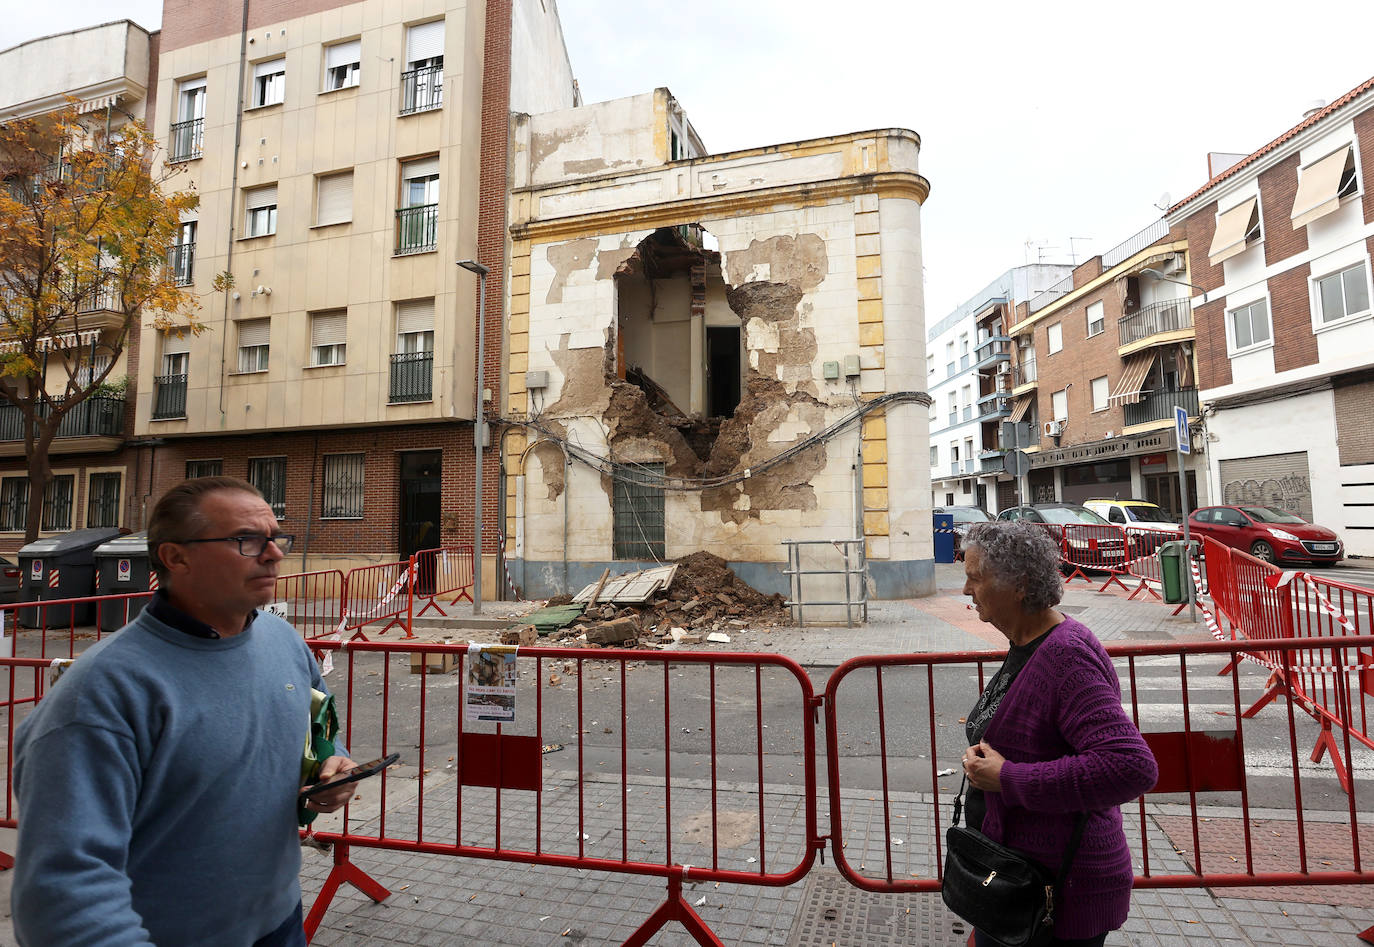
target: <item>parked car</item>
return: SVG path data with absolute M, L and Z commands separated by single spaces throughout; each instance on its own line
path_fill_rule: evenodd
M 1190 529 L 1196 536 L 1208 536 L 1225 545 L 1245 551 L 1266 562 L 1279 563 L 1297 561 L 1320 565 L 1334 564 L 1344 558 L 1343 544 L 1334 531 L 1310 523 L 1295 515 L 1272 507 L 1244 505 L 1206 507 L 1196 510 L 1189 518 Z
M 0 556 L 0 603 L 8 603 L 17 601 L 20 587 L 21 572 L 13 557 L 9 556 Z
M 1156 504 L 1143 500 L 1091 499 L 1084 502 L 1084 506 L 1105 518 L 1112 524 L 1124 527 L 1135 541 L 1138 551 L 1143 554 L 1153 553 L 1163 543 L 1176 538 L 1175 534 L 1181 531 L 1181 524 L 1166 513 Z M 1151 533 L 1160 534 L 1154 537 Z
M 963 559 L 962 539 L 970 527 L 978 523 L 992 521 L 993 517 L 979 506 L 940 506 L 933 508 L 933 514 L 949 514 L 953 517 L 954 539 L 954 556 L 956 561 Z
M 1066 562 L 1076 567 L 1106 571 L 1123 565 L 1127 558 L 1127 543 L 1119 529 L 1113 527 L 1106 519 L 1084 506 L 1060 502 L 1054 502 L 1009 508 L 999 513 L 999 520 L 1019 520 L 1056 527 L 1075 527 L 1067 532 Z M 1063 530 L 1054 530 L 1057 538 Z

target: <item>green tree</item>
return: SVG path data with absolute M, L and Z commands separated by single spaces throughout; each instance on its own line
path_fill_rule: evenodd
M 22 425 L 30 485 L 25 538 L 31 542 L 39 532 L 45 488 L 51 479 L 49 451 L 64 419 L 106 384 L 119 359 L 146 321 L 159 328 L 201 332 L 196 294 L 180 284 L 167 260 L 184 212 L 197 206 L 198 198 L 191 190 L 176 191 L 167 186 L 179 169 L 154 169 L 155 140 L 139 122 L 131 121 L 109 130 L 104 115 L 83 116 L 71 105 L 41 116 L 12 120 L 0 126 L 0 343 L 0 403 L 15 406 Z

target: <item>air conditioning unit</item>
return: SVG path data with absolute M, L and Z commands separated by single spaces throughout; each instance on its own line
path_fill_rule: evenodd
M 1065 422 L 1060 420 L 1044 421 L 1043 428 L 1045 436 L 1052 437 L 1057 437 L 1062 435 Z
M 998 364 L 996 371 L 997 375 L 1011 375 L 1011 366 L 1009 362 L 1002 362 Z
M 1161 269 L 1164 274 L 1168 276 L 1177 276 L 1183 273 L 1185 269 L 1184 257 L 1180 254 L 1174 254 L 1165 260 Z

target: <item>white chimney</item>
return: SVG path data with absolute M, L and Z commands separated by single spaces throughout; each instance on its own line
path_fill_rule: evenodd
M 1308 103 L 1308 106 L 1303 113 L 1303 120 L 1309 119 L 1324 109 L 1328 103 L 1323 99 L 1314 99 Z

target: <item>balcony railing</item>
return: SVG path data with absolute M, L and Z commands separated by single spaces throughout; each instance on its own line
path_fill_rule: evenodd
M 173 419 L 186 417 L 186 407 L 188 374 L 170 375 L 154 377 L 154 394 L 153 419 Z
M 1125 346 L 1148 338 L 1154 335 L 1193 327 L 1194 323 L 1190 299 L 1181 298 L 1153 303 L 1119 321 L 1119 346 Z
M 1028 314 L 1032 314 L 1052 303 L 1073 290 L 1074 286 L 1072 273 L 1062 280 L 1031 298 L 1027 303 Z
M 432 401 L 432 382 L 433 352 L 417 352 L 415 353 L 399 353 L 391 355 L 390 394 L 389 400 L 391 404 Z
M 78 301 L 77 310 L 81 313 L 89 313 L 102 311 L 119 312 L 123 311 L 121 296 L 117 288 L 109 285 L 94 286 L 83 293 Z
M 401 255 L 432 250 L 437 246 L 438 203 L 401 208 L 396 210 L 397 228 L 396 254 Z
M 978 346 L 975 353 L 975 363 L 977 367 L 1003 360 L 1009 360 L 1011 355 L 1011 342 L 1009 337 L 999 335 L 990 338 Z
M 194 262 L 196 245 L 194 241 L 175 245 L 169 252 L 169 266 L 173 278 L 177 285 L 185 286 L 193 283 Z
M 1167 236 L 1170 232 L 1167 219 L 1161 218 L 1126 240 L 1102 254 L 1102 270 L 1107 270 Z
M 1035 359 L 1031 359 L 1013 367 L 1013 387 L 1017 387 L 1021 385 L 1036 382 L 1038 378 L 1037 363 Z
M 92 396 L 79 403 L 64 415 L 59 424 L 56 436 L 60 438 L 90 436 L 115 437 L 123 435 L 125 402 L 123 398 L 106 396 Z M 0 441 L 22 441 L 24 437 L 24 420 L 18 406 L 8 403 L 0 404 Z M 51 410 L 45 406 L 39 406 L 40 417 L 46 417 Z
M 980 457 L 980 469 L 982 473 L 999 473 L 1005 471 L 1005 456 L 999 452 L 991 455 Z
M 978 415 L 980 422 L 1010 415 L 1012 399 L 1007 395 L 1000 393 L 995 393 L 980 398 L 978 405 Z
M 442 107 L 443 89 L 443 65 L 423 67 L 402 72 L 401 77 L 402 92 L 400 114 L 404 115 Z
M 201 157 L 204 131 L 204 118 L 199 118 L 173 123 L 170 128 L 168 161 L 173 162 L 183 162 Z
M 1194 417 L 1198 416 L 1199 410 L 1198 392 L 1195 388 L 1181 389 L 1161 390 L 1144 393 L 1141 401 L 1134 404 L 1123 404 L 1124 421 L 1127 426 L 1172 418 L 1176 406 L 1184 407 L 1190 416 Z

